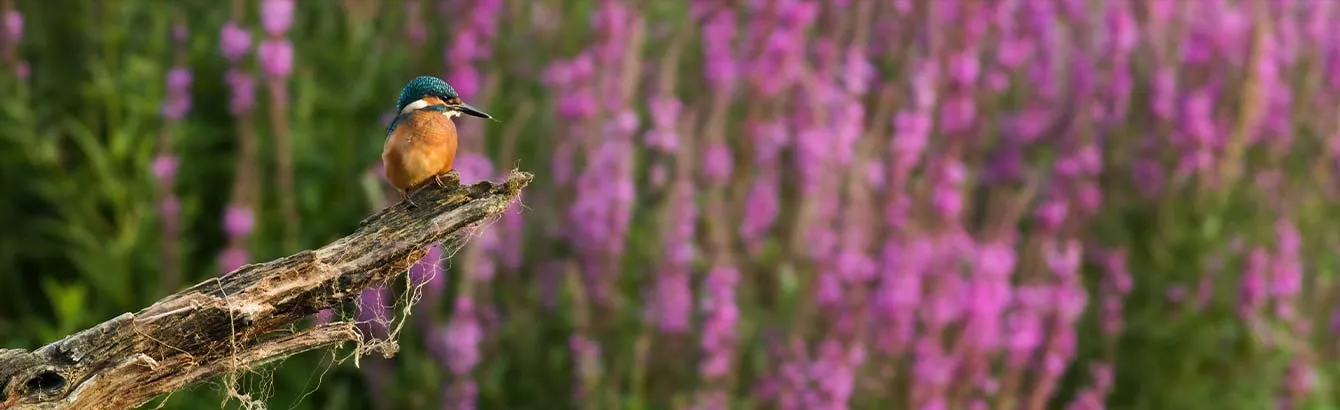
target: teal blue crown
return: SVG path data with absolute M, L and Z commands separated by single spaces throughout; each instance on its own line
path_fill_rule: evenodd
M 402 90 L 398 99 L 396 107 L 396 113 L 400 112 L 407 106 L 415 101 L 428 96 L 432 96 L 445 100 L 459 98 L 459 94 L 446 82 L 438 78 L 431 76 L 420 76 L 411 80 Z

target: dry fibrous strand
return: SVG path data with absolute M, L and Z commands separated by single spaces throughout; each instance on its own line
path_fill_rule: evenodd
M 321 309 L 334 308 L 357 297 L 362 289 L 392 281 L 423 256 L 427 247 L 438 242 L 454 247 L 467 240 L 476 226 L 500 216 L 532 180 L 534 175 L 513 170 L 504 182 L 462 185 L 453 170 L 443 188 L 430 188 L 416 194 L 413 206 L 406 201 L 389 207 L 363 221 L 357 231 L 324 246 L 263 263 L 249 264 L 221 277 L 211 278 L 163 299 L 138 312 L 124 314 L 31 351 L 0 348 L 0 410 L 37 409 L 125 409 L 142 405 L 158 396 L 224 374 L 252 369 L 306 351 L 351 343 L 362 347 L 363 337 L 352 322 L 334 322 L 303 329 L 296 326 Z

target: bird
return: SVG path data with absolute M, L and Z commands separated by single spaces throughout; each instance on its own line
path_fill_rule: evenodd
M 396 115 L 387 127 L 382 157 L 386 180 L 402 194 L 403 200 L 409 200 L 411 195 L 426 186 L 430 180 L 443 187 L 442 176 L 451 171 L 458 150 L 458 134 L 453 118 L 463 115 L 495 120 L 493 116 L 463 101 L 457 91 L 445 81 L 433 76 L 419 76 L 409 81 L 402 89 L 396 103 Z

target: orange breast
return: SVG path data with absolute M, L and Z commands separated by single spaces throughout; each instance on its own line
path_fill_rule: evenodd
M 400 123 L 386 143 L 382 156 L 387 178 L 392 185 L 401 190 L 411 190 L 420 187 L 435 175 L 445 174 L 452 169 L 458 145 L 456 128 L 450 118 L 437 111 L 417 111 Z

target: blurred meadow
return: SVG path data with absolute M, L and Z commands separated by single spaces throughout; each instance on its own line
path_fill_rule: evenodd
M 405 276 L 426 290 L 399 336 L 399 354 L 331 364 L 349 351 L 308 353 L 234 379 L 237 392 L 229 402 L 221 379 L 149 403 L 166 409 L 239 408 L 238 395 L 281 409 L 1267 409 L 1335 409 L 1340 297 L 1336 276 L 1340 213 L 1340 2 L 1325 0 L 512 0 L 0 0 L 0 347 L 35 348 L 236 267 L 316 247 L 352 232 L 362 218 L 400 199 L 379 174 L 381 148 L 400 88 L 415 75 L 438 75 L 501 122 L 457 118 L 463 139 L 456 167 L 464 181 L 500 180 L 511 167 L 537 174 L 521 202 L 462 249 L 435 249 Z M 359 302 L 312 318 L 361 320 L 365 333 L 384 338 L 406 279 L 361 294 Z

